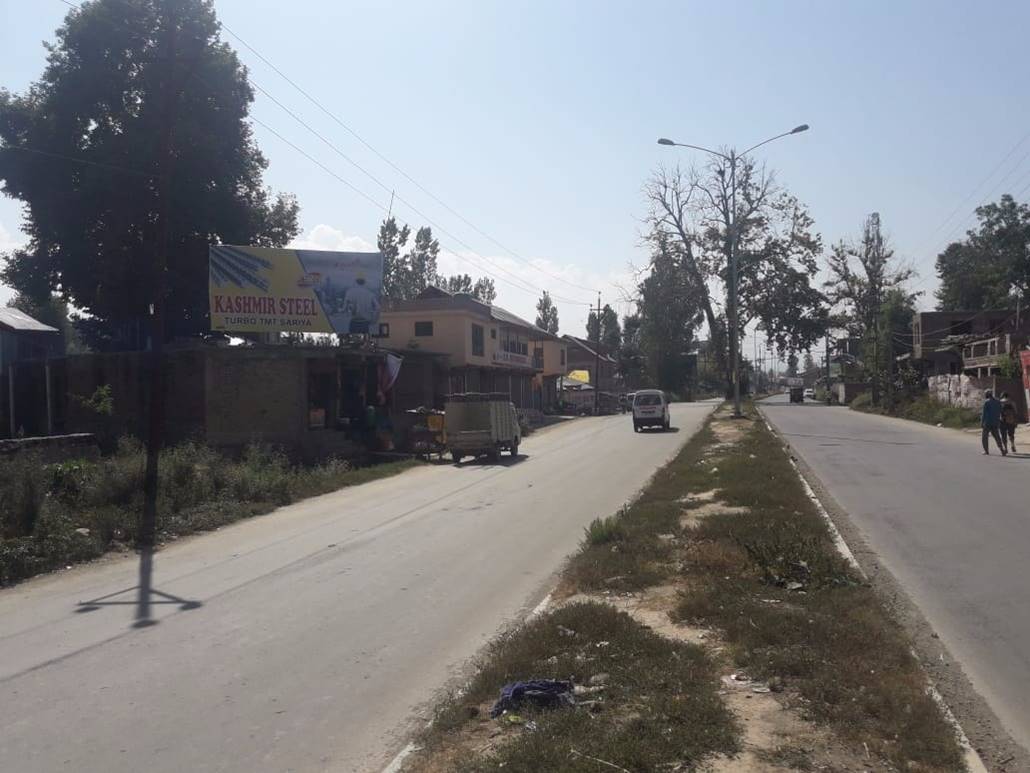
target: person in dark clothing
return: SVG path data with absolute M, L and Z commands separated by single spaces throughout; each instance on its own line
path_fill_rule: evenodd
M 983 451 L 985 455 L 989 455 L 989 435 L 994 437 L 996 443 L 1003 456 L 1007 454 L 1007 449 L 1002 439 L 1000 427 L 1002 412 L 1002 403 L 994 397 L 991 390 L 986 390 L 984 394 L 985 399 L 981 414 L 982 439 Z
M 1003 392 L 1000 399 L 1002 407 L 1000 425 L 1001 434 L 1003 442 L 1011 452 L 1016 452 L 1015 437 L 1015 433 L 1018 422 L 1018 418 L 1015 405 L 1010 398 L 1007 392 Z

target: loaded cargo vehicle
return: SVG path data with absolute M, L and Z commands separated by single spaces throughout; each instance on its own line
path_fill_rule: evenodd
M 485 456 L 495 461 L 502 451 L 509 451 L 513 457 L 517 456 L 522 433 L 516 410 L 506 393 L 466 393 L 448 395 L 445 400 L 445 422 L 447 448 L 454 462 L 458 463 L 466 456 Z

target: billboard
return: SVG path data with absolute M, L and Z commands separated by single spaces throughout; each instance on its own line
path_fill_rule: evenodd
M 222 245 L 209 247 L 209 305 L 212 330 L 230 332 L 291 332 L 365 334 L 377 330 L 380 308 L 383 266 L 382 254 L 263 248 Z

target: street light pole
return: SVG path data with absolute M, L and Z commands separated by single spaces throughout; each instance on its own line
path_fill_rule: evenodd
M 730 338 L 731 376 L 733 383 L 733 417 L 742 417 L 740 388 L 738 327 L 739 323 L 737 289 L 737 268 L 736 251 L 737 233 L 736 188 L 735 172 L 737 159 L 736 151 L 731 151 L 730 158 L 731 215 L 729 225 L 730 234 L 729 255 L 729 296 Z
M 729 155 L 700 146 L 678 142 L 665 138 L 658 139 L 658 144 L 668 146 L 684 147 L 704 152 L 721 158 L 728 162 L 730 167 L 730 196 L 731 200 L 728 226 L 729 234 L 728 267 L 728 291 L 729 343 L 731 363 L 731 373 L 734 409 L 733 416 L 737 418 L 742 417 L 740 390 L 739 353 L 737 270 L 737 241 L 738 237 L 736 203 L 736 165 L 739 160 L 763 145 L 786 136 L 803 132 L 809 129 L 808 124 L 801 124 L 793 129 L 756 144 L 739 154 L 735 150 L 731 150 Z

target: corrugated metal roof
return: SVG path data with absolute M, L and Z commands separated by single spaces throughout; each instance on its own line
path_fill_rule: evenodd
M 43 324 L 17 308 L 11 307 L 0 307 L 0 326 L 9 330 L 17 332 L 37 332 L 56 333 L 60 332 L 56 328 Z
M 529 322 L 499 307 L 490 305 L 490 311 L 492 318 L 498 321 L 530 329 L 539 334 L 549 339 L 557 340 L 557 337 Z

